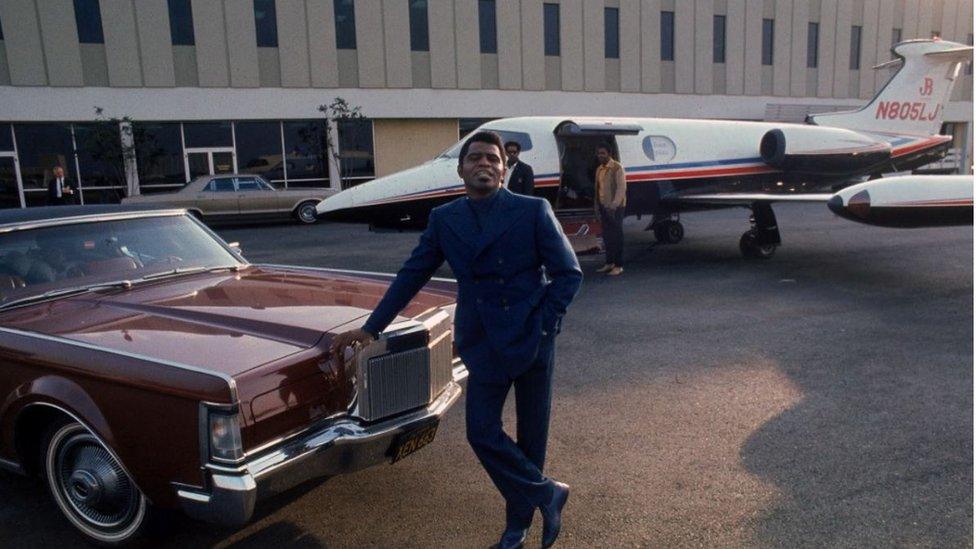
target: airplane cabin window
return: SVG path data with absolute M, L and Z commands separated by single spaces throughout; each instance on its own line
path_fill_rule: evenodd
M 668 162 L 673 159 L 676 153 L 676 148 L 673 142 L 669 138 L 662 136 L 646 136 L 642 141 L 642 148 L 646 157 L 653 162 Z

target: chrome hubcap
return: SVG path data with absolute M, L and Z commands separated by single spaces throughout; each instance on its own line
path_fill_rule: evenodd
M 315 212 L 315 207 L 310 205 L 306 205 L 301 208 L 299 214 L 303 221 L 308 222 L 314 221 L 316 219 Z
M 129 523 L 139 510 L 140 497 L 137 489 L 108 451 L 90 434 L 85 433 L 70 437 L 56 450 L 55 465 L 57 486 L 65 500 L 79 518 L 100 529 L 114 529 Z

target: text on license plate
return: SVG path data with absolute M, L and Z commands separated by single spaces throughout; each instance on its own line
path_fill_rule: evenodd
M 389 452 L 392 464 L 425 446 L 434 440 L 438 426 L 436 422 L 414 430 L 403 433 L 395 440 Z

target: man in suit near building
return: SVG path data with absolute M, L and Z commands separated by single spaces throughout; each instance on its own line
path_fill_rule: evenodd
M 519 155 L 521 151 L 521 145 L 515 141 L 510 141 L 505 144 L 505 149 L 507 157 L 507 173 L 505 187 L 511 192 L 529 196 L 533 196 L 534 192 L 534 173 L 531 166 L 519 160 Z
M 570 488 L 543 475 L 548 434 L 555 339 L 567 308 L 577 292 L 583 277 L 579 264 L 547 201 L 513 194 L 500 186 L 505 173 L 505 153 L 499 136 L 492 132 L 478 132 L 465 142 L 459 156 L 458 174 L 464 181 L 466 196 L 434 209 L 419 242 L 363 328 L 342 333 L 332 343 L 331 352 L 341 360 L 346 347 L 364 345 L 374 340 L 410 301 L 446 259 L 459 283 L 454 335 L 457 350 L 469 371 L 466 402 L 466 426 L 469 443 L 506 502 L 506 526 L 498 546 L 504 548 L 521 547 L 536 508 L 543 518 L 543 547 L 553 544 L 561 527 L 561 512 Z M 512 386 L 516 387 L 517 443 L 502 430 L 502 408 Z
M 64 169 L 60 166 L 56 166 L 53 170 L 53 177 L 48 183 L 48 196 L 50 205 L 65 205 L 74 203 L 74 189 L 65 177 Z

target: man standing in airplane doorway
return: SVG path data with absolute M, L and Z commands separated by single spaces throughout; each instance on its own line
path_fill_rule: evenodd
M 543 519 L 542 547 L 553 545 L 561 528 L 561 512 L 569 494 L 569 487 L 543 475 L 548 435 L 555 342 L 564 313 L 581 285 L 582 273 L 575 256 L 547 200 L 513 194 L 500 186 L 505 173 L 505 153 L 500 137 L 492 132 L 478 132 L 467 140 L 460 151 L 458 173 L 464 181 L 466 196 L 434 209 L 420 241 L 363 327 L 340 334 L 330 346 L 334 357 L 342 357 L 346 347 L 366 345 L 373 341 L 411 300 L 446 259 L 459 283 L 454 335 L 457 350 L 469 371 L 466 401 L 467 440 L 506 502 L 506 527 L 497 546 L 508 549 L 522 546 L 536 508 Z M 517 443 L 502 430 L 502 406 L 514 385 L 517 417 Z

